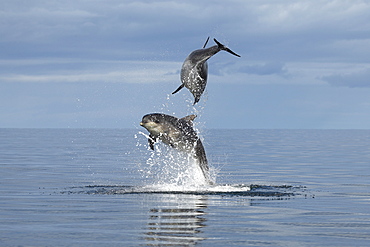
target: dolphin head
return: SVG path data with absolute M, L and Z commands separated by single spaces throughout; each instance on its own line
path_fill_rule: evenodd
M 164 118 L 159 115 L 161 114 L 148 114 L 144 116 L 143 115 L 142 122 L 141 120 L 140 125 L 148 129 L 149 128 L 154 127 L 158 125 L 163 121 L 162 118 Z
M 147 129 L 150 133 L 156 136 L 164 132 L 164 130 L 166 127 L 168 120 L 166 120 L 166 115 L 158 113 L 154 113 L 143 116 L 141 123 L 140 121 L 140 125 Z

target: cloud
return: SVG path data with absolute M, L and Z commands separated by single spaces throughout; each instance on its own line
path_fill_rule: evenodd
M 280 75 L 284 76 L 287 75 L 287 69 L 286 69 L 284 64 L 279 62 L 269 62 L 262 64 L 246 65 L 239 67 L 238 72 L 250 74 L 262 75 L 274 75 L 272 74 Z
M 360 40 L 367 37 L 370 29 L 370 4 L 362 1 L 334 1 L 330 0 L 312 1 L 261 1 L 249 2 L 234 0 L 226 4 L 222 1 L 205 2 L 193 1 L 180 2 L 176 1 L 69 1 L 36 1 L 10 1 L 1 11 L 2 20 L 0 27 L 1 43 L 7 46 L 7 54 L 14 55 L 19 48 L 23 55 L 42 56 L 94 57 L 117 57 L 134 59 L 138 57 L 148 59 L 152 59 L 159 56 L 169 59 L 178 59 L 180 52 L 185 54 L 196 47 L 209 35 L 214 36 L 222 42 L 232 43 L 232 48 L 249 55 L 249 59 L 271 60 L 271 56 L 277 61 L 303 60 L 317 56 L 333 56 L 346 50 L 330 46 L 336 42 L 355 38 Z M 344 44 L 343 48 L 354 49 L 350 45 Z M 13 52 L 8 51 L 13 47 Z
M 370 69 L 369 69 L 358 72 L 349 74 L 338 75 L 334 75 L 324 76 L 321 79 L 325 81 L 334 86 L 348 87 L 352 88 L 357 87 L 370 87 Z
M 103 82 L 130 83 L 164 83 L 178 80 L 178 68 L 182 65 L 176 62 L 156 61 L 132 61 L 100 60 L 48 59 L 20 60 L 0 60 L 0 81 L 4 83 L 9 82 L 53 83 L 66 82 L 64 83 L 79 82 Z

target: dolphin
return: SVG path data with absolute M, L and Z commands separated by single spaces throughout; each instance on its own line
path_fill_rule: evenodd
M 154 144 L 159 140 L 173 148 L 174 148 L 180 151 L 192 154 L 197 161 L 208 184 L 213 184 L 211 180 L 210 181 L 209 169 L 205 151 L 202 142 L 193 128 L 193 121 L 196 117 L 196 115 L 191 115 L 181 118 L 159 113 L 154 113 L 143 116 L 140 125 L 147 129 L 150 134 L 148 139 L 149 147 L 154 151 Z
M 219 51 L 224 50 L 240 58 L 240 56 L 232 51 L 224 45 L 214 39 L 216 45 L 206 48 L 205 47 L 208 42 L 209 36 L 202 49 L 196 50 L 190 53 L 183 63 L 181 71 L 181 78 L 182 84 L 171 94 L 174 94 L 181 90 L 184 87 L 188 88 L 193 95 L 195 99 L 193 105 L 194 105 L 199 101 L 201 96 L 205 89 L 207 83 L 208 71 L 208 67 L 207 60 L 211 57 L 219 52 Z

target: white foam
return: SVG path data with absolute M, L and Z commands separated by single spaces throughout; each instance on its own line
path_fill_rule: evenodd
M 172 193 L 176 192 L 181 193 L 229 193 L 242 192 L 246 192 L 250 191 L 250 187 L 246 185 L 210 185 L 212 186 L 206 185 L 187 185 L 165 184 L 156 184 L 154 185 L 150 185 L 144 186 L 141 188 L 143 191 L 160 193 L 161 192 L 167 193 L 172 192 Z

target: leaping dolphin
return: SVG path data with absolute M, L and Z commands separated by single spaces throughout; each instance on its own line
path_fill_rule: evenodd
M 210 178 L 208 164 L 205 151 L 202 143 L 200 139 L 197 135 L 192 126 L 193 125 L 192 121 L 195 119 L 196 115 L 190 115 L 180 119 L 169 115 L 158 113 L 144 115 L 140 124 L 140 125 L 147 129 L 150 134 L 148 140 L 150 149 L 154 150 L 154 144 L 158 139 L 171 147 L 184 152 L 192 154 L 197 161 L 208 184 L 213 184 Z
M 181 78 L 182 84 L 171 94 L 174 94 L 181 90 L 184 86 L 189 89 L 195 98 L 194 105 L 199 101 L 201 96 L 205 89 L 207 83 L 208 71 L 208 67 L 207 60 L 211 57 L 219 52 L 219 51 L 224 50 L 238 57 L 241 56 L 235 53 L 215 39 L 214 40 L 217 45 L 208 48 L 204 48 L 208 42 L 209 36 L 202 49 L 196 50 L 190 53 L 183 63 L 181 71 Z

